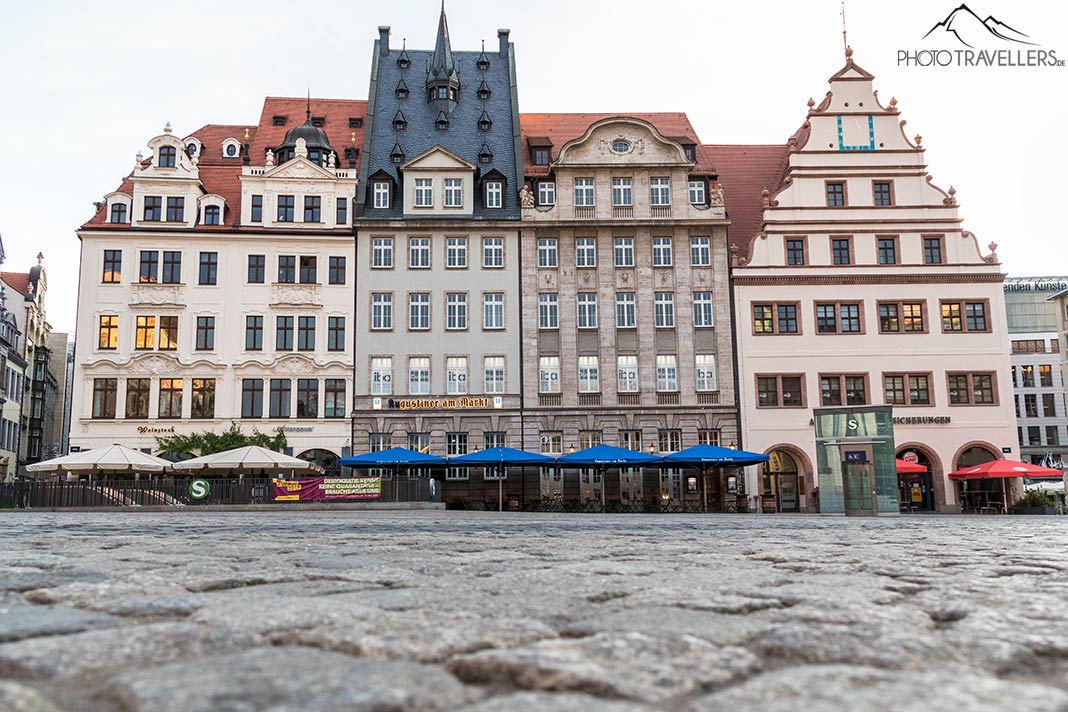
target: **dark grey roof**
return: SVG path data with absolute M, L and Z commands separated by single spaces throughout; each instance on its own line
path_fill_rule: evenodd
M 429 67 L 429 76 L 436 78 L 454 78 L 456 74 L 456 69 L 450 42 L 447 21 L 444 9 L 442 6 L 434 51 L 432 55 Z
M 396 145 L 401 146 L 406 162 L 436 146 L 441 146 L 477 167 L 479 177 L 495 169 L 507 180 L 503 209 L 483 210 L 480 199 L 475 200 L 473 219 L 519 219 L 518 191 L 521 186 L 517 177 L 515 139 L 518 128 L 518 107 L 513 107 L 511 51 L 507 57 L 495 52 L 484 56 L 481 51 L 450 51 L 453 66 L 459 77 L 460 87 L 458 106 L 448 114 L 448 129 L 439 131 L 435 126 L 441 107 L 429 104 L 424 88 L 434 51 L 392 49 L 379 56 L 380 48 L 376 47 L 368 118 L 371 125 L 365 126 L 364 151 L 360 190 L 366 218 L 396 219 L 402 216 L 402 199 L 393 200 L 391 209 L 371 209 L 373 195 L 366 188 L 366 178 L 382 170 L 395 178 L 398 186 L 402 185 L 396 164 L 391 162 L 390 155 Z M 407 121 L 407 129 L 394 131 L 393 120 L 398 111 L 402 111 Z M 397 99 L 395 90 L 402 80 L 413 89 L 405 99 Z M 488 164 L 479 162 L 480 151 L 487 143 L 494 157 Z M 493 123 L 488 132 L 479 130 L 479 119 L 484 111 Z M 476 92 L 484 80 L 490 91 L 489 99 L 479 99 Z M 412 61 L 407 69 L 397 66 L 403 51 Z M 483 71 L 475 67 L 480 56 L 489 59 L 489 68 Z

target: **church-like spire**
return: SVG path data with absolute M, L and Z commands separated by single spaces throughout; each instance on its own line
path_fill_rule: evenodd
M 456 70 L 450 42 L 448 25 L 443 1 L 442 4 L 434 52 L 429 69 L 431 78 L 456 78 Z

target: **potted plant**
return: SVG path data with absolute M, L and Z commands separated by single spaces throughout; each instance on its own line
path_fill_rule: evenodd
M 1047 493 L 1037 490 L 1031 490 L 1026 492 L 1024 496 L 1012 506 L 1011 511 L 1015 514 L 1039 515 L 1042 514 L 1056 514 L 1056 509 L 1053 497 Z

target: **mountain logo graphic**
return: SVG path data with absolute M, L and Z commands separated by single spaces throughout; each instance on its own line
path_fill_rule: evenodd
M 937 32 L 950 34 L 966 47 L 973 48 L 992 37 L 1009 42 L 1037 46 L 1028 35 L 1017 30 L 990 15 L 982 19 L 964 3 L 950 12 L 945 19 L 937 23 L 924 35 L 923 40 Z

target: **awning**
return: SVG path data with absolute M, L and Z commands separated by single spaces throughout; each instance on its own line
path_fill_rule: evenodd
M 445 458 L 404 448 L 390 448 L 385 450 L 339 459 L 339 465 L 357 468 L 375 467 L 424 466 L 444 465 L 448 463 Z
M 662 458 L 666 463 L 697 464 L 728 466 L 745 466 L 769 461 L 769 456 L 757 453 L 709 445 L 699 445 L 666 455 Z
M 556 463 L 556 458 L 549 456 L 506 447 L 496 447 L 485 450 L 473 452 L 458 456 L 448 458 L 449 464 L 478 466 L 483 465 L 550 465 Z
M 896 471 L 899 474 L 924 473 L 927 472 L 927 468 L 917 463 L 913 463 L 900 459 L 895 459 Z
M 949 473 L 948 477 L 953 480 L 984 479 L 1024 477 L 1062 477 L 1063 473 L 1059 470 L 1011 460 L 995 460 L 983 464 L 959 469 L 953 472 Z
M 84 472 L 91 473 L 114 472 L 156 472 L 171 471 L 172 463 L 147 453 L 116 444 L 109 446 L 78 452 L 62 457 L 27 465 L 26 470 L 32 472 Z
M 230 450 L 211 454 L 179 462 L 174 464 L 175 470 L 235 472 L 270 472 L 277 473 L 297 470 L 322 473 L 323 469 L 314 463 L 271 450 L 261 446 L 244 446 Z
M 562 465 L 593 466 L 636 466 L 663 462 L 661 457 L 603 444 L 581 450 L 558 458 L 558 463 Z

